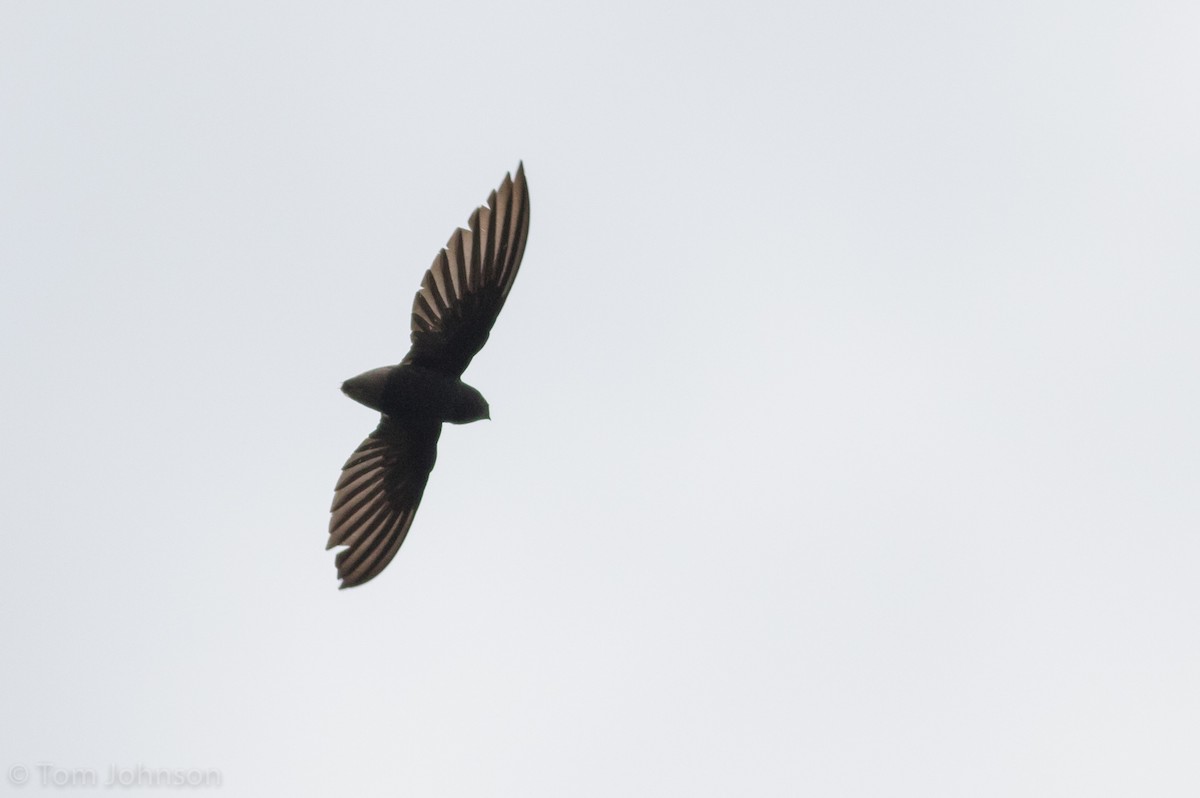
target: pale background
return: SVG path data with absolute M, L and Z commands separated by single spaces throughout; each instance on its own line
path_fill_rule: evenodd
M 2 495 L 0 765 L 213 767 L 235 796 L 1192 796 L 1200 794 L 1200 375 L 1200 47 L 1200 6 L 1192 2 L 638 3 L 4 2 L 0 7 L 0 477 Z M 440 245 L 522 158 L 534 207 L 524 268 L 490 342 L 466 376 L 491 402 L 494 421 L 447 430 L 421 512 L 399 557 L 375 583 L 339 593 L 324 535 L 337 470 L 377 419 L 338 392 L 341 380 L 404 355 L 412 293 Z

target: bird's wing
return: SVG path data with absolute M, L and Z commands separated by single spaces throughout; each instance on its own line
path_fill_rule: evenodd
M 522 258 L 528 233 L 530 205 L 523 165 L 519 165 L 515 179 L 507 175 L 500 187 L 489 196 L 487 205 L 479 207 L 470 217 L 468 230 L 458 229 L 427 271 L 414 301 L 411 324 L 412 346 L 404 361 L 456 377 L 461 376 L 476 353 L 482 348 L 515 280 Z
M 328 548 L 341 545 L 349 547 L 337 554 L 336 563 L 342 588 L 357 586 L 377 576 L 395 556 L 411 525 L 436 458 L 441 424 L 436 422 L 403 423 L 384 416 L 379 426 L 356 450 L 343 467 L 331 509 Z

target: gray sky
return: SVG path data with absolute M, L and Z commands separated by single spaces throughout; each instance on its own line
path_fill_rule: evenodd
M 4 2 L 0 8 L 0 483 L 2 492 L 0 766 L 92 769 L 103 782 L 109 765 L 219 769 L 222 795 L 1192 796 L 1199 792 L 1200 408 L 1200 157 L 1195 3 L 933 3 L 480 3 Z M 466 375 L 491 402 L 493 421 L 447 429 L 421 511 L 397 560 L 369 586 L 339 593 L 324 535 L 338 468 L 378 418 L 339 394 L 341 380 L 404 356 L 412 296 L 437 250 L 520 158 L 527 166 L 533 217 L 524 268 L 489 344 Z M 50 793 L 35 770 L 21 794 Z

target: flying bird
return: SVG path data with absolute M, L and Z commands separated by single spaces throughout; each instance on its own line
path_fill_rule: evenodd
M 522 163 L 513 177 L 507 174 L 498 189 L 470 217 L 467 229 L 457 229 L 424 276 L 411 311 L 411 348 L 400 364 L 373 369 L 344 382 L 342 390 L 350 398 L 381 413 L 381 422 L 346 461 L 334 491 L 327 549 L 345 545 L 335 558 L 341 588 L 358 586 L 376 577 L 393 559 L 409 531 L 435 461 L 443 422 L 461 424 L 490 418 L 489 406 L 479 391 L 460 380 L 473 357 L 482 349 L 514 283 L 525 249 L 531 207 Z

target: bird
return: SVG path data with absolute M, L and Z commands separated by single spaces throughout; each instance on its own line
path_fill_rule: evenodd
M 529 228 L 530 202 L 522 161 L 513 176 L 508 173 L 498 188 L 470 216 L 467 229 L 457 228 L 426 272 L 411 307 L 411 348 L 399 364 L 375 368 L 343 382 L 342 391 L 350 398 L 382 414 L 378 425 L 345 462 L 335 487 L 326 549 L 342 546 L 335 559 L 341 589 L 362 585 L 378 576 L 394 558 L 409 531 L 437 457 L 437 446 L 443 423 L 464 424 L 490 418 L 490 406 L 479 391 L 463 382 L 461 376 L 485 343 L 515 281 L 523 257 Z

